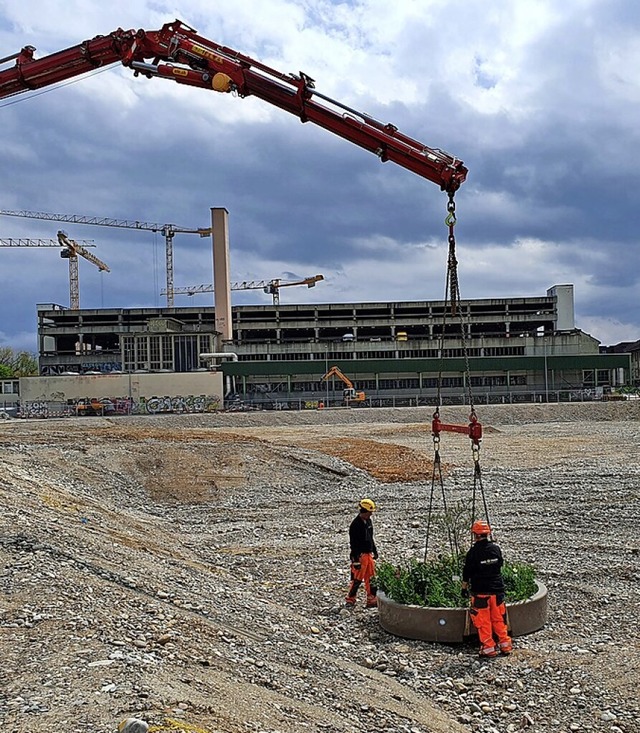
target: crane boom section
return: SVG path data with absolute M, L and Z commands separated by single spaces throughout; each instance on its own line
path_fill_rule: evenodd
M 276 290 L 282 287 L 287 287 L 301 285 L 305 285 L 309 288 L 315 287 L 316 283 L 324 280 L 324 276 L 320 274 L 299 280 L 291 281 L 273 280 L 269 285 Z
M 58 240 L 48 239 L 39 239 L 7 238 L 5 239 L 0 239 L 0 246 L 5 247 L 58 247 L 62 246 Z M 83 240 L 79 243 L 85 247 L 95 247 L 96 245 L 92 243 L 92 240 Z
M 429 147 L 400 132 L 394 125 L 380 122 L 316 91 L 314 80 L 305 74 L 285 74 L 197 34 L 195 30 L 177 20 L 163 26 L 159 31 L 129 30 L 118 29 L 106 36 L 99 36 L 67 49 L 36 60 L 33 46 L 25 46 L 17 56 L 15 67 L 0 71 L 0 99 L 27 91 L 51 85 L 101 67 L 119 62 L 133 69 L 135 75 L 172 79 L 177 83 L 225 93 L 233 92 L 241 97 L 255 96 L 298 117 L 303 122 L 309 121 L 376 155 L 382 162 L 391 161 L 436 184 L 449 193 L 455 192 L 465 180 L 468 171 L 462 161 L 439 149 Z
M 102 217 L 30 211 L 24 210 L 8 210 L 0 209 L 0 215 L 74 223 L 144 230 L 161 233 L 165 236 L 177 233 L 195 233 L 203 237 L 211 234 L 211 228 L 202 228 L 192 229 L 179 227 L 173 224 L 163 224 Z
M 213 284 L 203 284 L 196 286 L 175 287 L 173 291 L 175 295 L 192 295 L 204 293 L 210 293 L 215 292 Z M 268 285 L 268 281 L 251 281 L 235 282 L 230 284 L 230 290 L 242 290 L 263 289 Z M 166 290 L 161 290 L 160 293 L 162 295 L 166 294 Z
M 77 242 L 69 238 L 65 232 L 59 231 L 57 235 L 60 246 L 67 250 L 70 256 L 76 257 L 80 255 L 88 261 L 97 266 L 100 271 L 110 272 L 110 268 L 96 256 L 89 252 Z
M 351 380 L 336 366 L 332 366 L 321 379 L 321 382 L 325 381 L 331 377 L 335 376 L 343 382 L 348 389 L 353 389 L 354 386 Z
M 308 288 L 315 287 L 316 283 L 324 280 L 324 275 L 317 275 L 294 281 L 285 281 L 278 279 L 255 281 L 246 281 L 231 283 L 229 289 L 233 291 L 242 290 L 262 289 L 266 293 L 276 296 L 280 288 L 285 287 L 301 285 L 306 285 Z M 174 288 L 173 292 L 175 295 L 180 294 L 185 294 L 191 296 L 196 294 L 214 292 L 214 288 L 213 284 L 203 284 L 196 286 L 189 286 Z M 161 295 L 166 294 L 166 291 L 162 290 Z

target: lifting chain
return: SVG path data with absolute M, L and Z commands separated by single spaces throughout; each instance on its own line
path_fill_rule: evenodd
M 435 490 L 436 484 L 439 484 L 444 516 L 444 522 L 448 538 L 450 553 L 454 557 L 460 555 L 460 549 L 458 545 L 456 534 L 448 520 L 448 514 L 447 497 L 443 479 L 442 466 L 439 449 L 440 437 L 434 434 L 434 451 L 433 468 L 430 494 L 428 510 L 423 562 L 426 563 L 427 559 L 433 512 Z
M 447 280 L 447 291 L 451 304 L 451 312 L 454 317 L 457 313 L 459 304 L 459 285 L 457 269 L 457 261 L 455 249 L 456 245 L 455 234 L 454 228 L 457 222 L 456 215 L 456 206 L 454 196 L 454 192 L 449 192 L 449 200 L 447 206 L 447 215 L 445 219 L 445 223 L 449 230 L 448 239 L 449 248 L 448 253 Z
M 457 222 L 455 210 L 456 210 L 454 192 L 449 192 L 449 200 L 447 206 L 447 215 L 444 222 L 449 228 L 448 241 L 449 245 L 447 271 L 447 292 L 445 296 L 445 309 L 448 295 L 451 305 L 451 314 L 459 317 L 463 355 L 465 363 L 465 371 L 464 378 L 468 401 L 472 416 L 475 416 L 475 412 L 473 400 L 467 339 L 469 334 L 468 313 L 466 324 L 460 304 L 461 300 L 458 273 L 458 262 L 456 254 L 455 226 Z
M 459 318 L 463 356 L 465 365 L 464 380 L 470 412 L 468 434 L 471 439 L 474 469 L 471 513 L 474 520 L 476 515 L 477 493 L 481 497 L 485 518 L 489 522 L 488 508 L 482 482 L 482 473 L 480 465 L 480 440 L 482 432 L 474 406 L 469 357 L 467 342 L 470 332 L 467 313 L 466 325 L 461 302 L 456 251 L 455 226 L 457 222 L 454 192 L 449 192 L 445 223 L 448 228 L 448 255 L 444 307 L 440 344 L 440 366 L 437 383 L 437 402 L 434 414 L 434 425 L 457 432 L 464 432 L 457 426 L 441 425 L 439 417 L 439 409 L 442 403 L 442 376 L 444 361 L 444 348 L 447 312 L 449 304 L 451 315 Z M 433 427 L 434 455 L 433 468 L 424 551 L 424 561 L 426 563 L 432 522 L 435 486 L 439 484 L 449 545 L 452 555 L 457 556 L 460 552 L 455 530 L 451 525 L 442 473 L 442 467 L 440 453 L 440 427 Z
M 474 465 L 473 492 L 472 497 L 471 517 L 474 521 L 476 517 L 476 511 L 477 495 L 479 492 L 481 498 L 484 517 L 488 524 L 491 526 L 487 502 L 482 482 L 482 473 L 480 465 L 480 445 L 479 441 L 472 441 L 472 450 Z

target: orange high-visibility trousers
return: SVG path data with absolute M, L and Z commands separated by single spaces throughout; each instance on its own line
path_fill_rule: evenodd
M 358 590 L 363 582 L 365 586 L 366 596 L 366 605 L 370 607 L 377 605 L 376 590 L 370 582 L 375 575 L 376 569 L 373 553 L 362 553 L 359 558 L 359 561 L 351 564 L 351 581 L 348 593 L 346 599 L 347 604 L 351 605 L 355 605 Z
M 506 621 L 506 607 L 504 601 L 504 596 L 473 594 L 471 600 L 470 615 L 473 625 L 477 629 L 481 647 L 481 655 L 494 656 L 500 650 L 507 653 L 512 650 L 512 642 L 508 632 Z M 496 648 L 496 636 L 498 641 L 498 648 Z

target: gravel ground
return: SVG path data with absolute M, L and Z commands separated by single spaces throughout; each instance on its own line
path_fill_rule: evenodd
M 634 403 L 480 407 L 477 413 L 485 428 L 481 454 L 483 482 L 499 542 L 509 559 L 531 561 L 549 590 L 549 621 L 541 631 L 518 639 L 512 656 L 480 661 L 472 644 L 440 645 L 395 638 L 379 627 L 376 610 L 342 606 L 348 580 L 347 530 L 359 498 L 368 494 L 381 505 L 374 519 L 381 558 L 392 562 L 422 556 L 433 452 L 429 409 L 342 409 L 295 413 L 240 413 L 154 417 L 0 421 L 0 730 L 12 733 L 112 733 L 126 716 L 142 717 L 153 729 L 207 733 L 509 733 L 519 731 L 639 733 L 640 729 L 639 566 L 640 402 Z M 445 433 L 440 447 L 451 501 L 470 500 L 473 460 L 466 437 Z M 442 408 L 443 422 L 465 422 L 464 408 Z

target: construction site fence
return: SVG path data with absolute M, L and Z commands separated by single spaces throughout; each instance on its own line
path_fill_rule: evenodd
M 26 401 L 10 405 L 0 405 L 0 417 L 33 419 L 78 417 L 83 415 L 115 417 L 121 415 L 191 414 L 225 411 L 314 410 L 344 408 L 356 409 L 369 408 L 435 407 L 435 396 L 410 396 L 370 397 L 364 401 L 347 405 L 338 400 L 292 398 L 288 399 L 276 399 L 263 396 L 259 399 L 241 399 L 236 396 L 232 401 L 208 402 L 201 404 L 166 398 L 152 398 L 146 402 L 143 412 L 135 403 L 126 400 L 114 402 L 115 409 L 111 404 L 103 410 L 99 409 L 89 412 L 79 411 L 76 405 L 58 401 Z M 606 400 L 607 396 L 596 390 L 578 389 L 546 392 L 517 392 L 473 394 L 474 405 L 590 402 Z M 468 405 L 468 395 L 460 393 L 442 396 L 441 405 Z
M 363 401 L 346 404 L 339 399 L 306 399 L 298 398 L 288 399 L 284 398 L 274 399 L 265 398 L 249 399 L 238 402 L 235 406 L 231 403 L 226 405 L 226 409 L 293 410 L 324 409 L 342 407 L 358 408 L 433 407 L 436 403 L 435 395 L 370 397 Z M 602 390 L 584 389 L 542 392 L 527 392 L 483 393 L 473 394 L 474 405 L 516 404 L 590 402 L 601 401 L 608 398 L 602 395 Z M 449 406 L 469 404 L 468 394 L 459 393 L 443 395 L 439 404 Z

